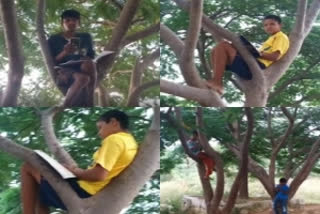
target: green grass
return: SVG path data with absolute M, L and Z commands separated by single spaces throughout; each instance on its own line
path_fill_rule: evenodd
M 202 196 L 202 189 L 200 181 L 198 175 L 196 166 L 194 162 L 190 161 L 188 164 L 184 163 L 175 168 L 170 174 L 161 175 L 160 191 L 160 203 L 169 205 L 173 207 L 173 213 L 181 214 L 181 207 L 182 199 L 183 195 L 198 196 Z M 299 188 L 295 195 L 294 199 L 301 199 L 307 204 L 320 204 L 320 198 L 318 197 L 320 193 L 320 176 L 313 175 L 308 178 Z M 249 177 L 249 196 L 256 198 L 269 198 L 269 196 L 260 182 L 254 177 Z M 230 188 L 234 180 L 234 176 L 228 175 L 225 179 L 225 195 L 227 195 Z M 211 182 L 215 188 L 215 175 L 213 175 Z M 289 183 L 292 181 L 290 179 Z

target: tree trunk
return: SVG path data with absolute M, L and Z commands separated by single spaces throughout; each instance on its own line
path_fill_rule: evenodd
M 249 198 L 248 185 L 248 171 L 247 171 L 242 178 L 241 183 L 239 195 L 239 198 L 243 199 L 247 199 Z
M 123 209 L 128 206 L 146 182 L 149 180 L 156 170 L 160 168 L 160 156 L 160 112 L 159 108 L 154 108 L 154 116 L 150 127 L 145 137 L 144 142 L 140 145 L 139 150 L 132 164 L 127 168 L 118 176 L 111 181 L 104 189 L 92 197 L 85 199 L 81 199 L 77 197 L 75 192 L 71 188 L 61 177 L 56 176 L 48 166 L 40 161 L 32 150 L 20 146 L 5 138 L 0 136 L 0 149 L 12 155 L 29 163 L 38 169 L 41 174 L 45 177 L 56 191 L 68 209 L 68 213 L 73 214 L 117 214 Z M 65 153 L 64 149 L 59 146 L 56 141 L 52 126 L 50 110 L 44 114 L 43 120 L 44 132 L 50 132 L 45 134 L 47 140 L 54 141 L 53 143 L 48 141 L 48 145 L 52 144 L 51 148 L 57 152 L 53 152 L 62 160 L 67 161 L 70 155 Z
M 18 95 L 20 91 L 23 75 L 24 77 L 24 59 L 21 40 L 21 36 L 17 19 L 15 5 L 14 1 L 0 0 L 0 10 L 1 20 L 3 27 L 7 52 L 7 56 L 9 59 L 9 68 L 8 81 L 4 92 L 2 96 L 2 100 L 0 100 L 0 106 L 17 106 Z

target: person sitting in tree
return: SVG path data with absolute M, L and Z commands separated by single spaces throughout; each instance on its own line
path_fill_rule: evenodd
M 201 145 L 199 142 L 197 130 L 196 132 L 194 129 L 192 137 L 187 141 L 187 146 L 191 153 L 200 159 L 203 163 L 205 167 L 205 174 L 204 178 L 206 179 L 210 178 L 209 177 L 215 169 L 215 163 L 206 153 L 201 150 L 203 150 Z
M 230 70 L 236 74 L 243 79 L 250 80 L 252 79 L 252 74 L 246 62 L 245 61 L 233 45 L 229 42 L 223 41 L 216 46 L 212 51 L 211 55 L 213 68 L 213 75 L 212 80 L 208 80 L 206 83 L 207 87 L 215 91 L 221 95 L 224 93 L 223 84 L 223 77 L 225 70 Z M 289 40 L 286 34 L 281 31 L 281 17 L 273 15 L 269 15 L 264 18 L 263 23 L 264 29 L 266 33 L 271 36 L 264 42 L 262 46 L 259 50 L 261 55 L 256 58 L 258 64 L 261 69 L 265 69 L 271 65 L 275 62 L 282 58 L 287 51 L 289 47 Z
M 273 209 L 275 213 L 276 214 L 287 214 L 287 206 L 288 200 L 289 188 L 287 184 L 287 179 L 285 178 L 281 178 L 279 181 L 280 185 L 279 183 L 276 187 L 276 197 L 274 198 L 273 205 Z
M 49 49 L 53 58 L 57 71 L 56 69 L 55 81 L 58 86 L 65 96 L 64 106 L 68 107 L 73 106 L 93 106 L 93 93 L 94 93 L 97 75 L 95 65 L 92 60 L 95 55 L 93 48 L 92 36 L 89 33 L 77 32 L 80 25 L 80 13 L 77 11 L 72 9 L 70 10 L 65 10 L 61 16 L 61 24 L 63 28 L 62 32 L 50 36 L 48 40 Z M 81 63 L 59 66 L 63 63 L 73 60 L 80 60 L 80 59 L 84 61 Z
M 117 176 L 127 167 L 131 164 L 135 157 L 137 152 L 138 146 L 134 138 L 128 131 L 129 121 L 128 115 L 121 111 L 117 110 L 111 110 L 101 115 L 96 124 L 97 125 L 98 133 L 102 140 L 101 145 L 93 155 L 93 164 L 87 169 L 83 169 L 75 167 L 65 166 L 78 178 L 66 180 L 80 198 L 87 198 L 96 194 L 103 189 Z M 23 214 L 49 214 L 49 207 L 62 208 L 60 209 L 66 210 L 65 206 L 58 195 L 48 182 L 32 164 L 25 162 L 21 169 L 22 200 Z

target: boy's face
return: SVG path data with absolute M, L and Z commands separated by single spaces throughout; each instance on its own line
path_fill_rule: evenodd
M 101 139 L 104 139 L 110 135 L 115 133 L 121 131 L 120 124 L 116 119 L 112 118 L 111 118 L 109 122 L 101 121 L 99 121 L 96 123 L 98 131 L 98 135 L 99 135 Z
M 280 31 L 281 29 L 281 24 L 280 24 L 276 21 L 272 19 L 265 19 L 263 22 L 264 29 L 267 34 L 272 35 Z
M 65 31 L 69 31 L 73 32 L 76 31 L 76 30 L 79 26 L 79 20 L 75 18 L 69 17 L 67 17 L 62 20 L 62 25 Z

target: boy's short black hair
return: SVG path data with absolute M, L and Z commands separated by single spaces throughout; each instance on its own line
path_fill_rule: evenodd
M 198 137 L 198 132 L 195 130 L 194 129 L 192 133 L 194 134 L 192 135 Z
M 129 118 L 127 114 L 121 111 L 115 109 L 113 110 L 108 111 L 101 115 L 98 121 L 103 121 L 107 123 L 110 122 L 111 118 L 113 118 L 117 120 L 119 122 L 122 129 L 128 129 L 129 125 Z
M 74 18 L 78 20 L 80 20 L 80 13 L 77 11 L 73 9 L 70 9 L 68 10 L 63 11 L 62 15 L 61 13 L 61 21 L 66 18 Z
M 287 179 L 285 178 L 280 178 L 279 182 L 282 183 L 287 183 Z
M 275 15 L 268 15 L 264 17 L 264 20 L 269 19 L 271 19 L 279 23 L 280 25 L 282 22 L 282 21 L 280 17 Z

